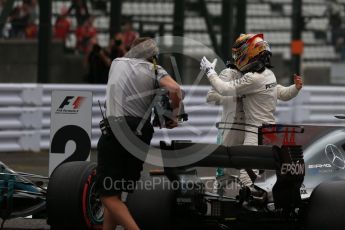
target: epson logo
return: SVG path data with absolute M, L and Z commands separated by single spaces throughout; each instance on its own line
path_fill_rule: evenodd
M 305 170 L 305 166 L 304 164 L 296 163 L 283 163 L 281 167 L 281 174 L 284 175 L 288 174 L 293 175 L 303 175 Z
M 311 164 L 313 165 L 308 165 L 308 169 L 312 169 L 323 168 L 331 168 L 332 167 L 331 164 Z

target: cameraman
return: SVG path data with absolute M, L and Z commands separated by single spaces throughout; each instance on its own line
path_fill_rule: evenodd
M 113 133 L 108 136 L 102 134 L 98 143 L 98 165 L 97 169 L 98 181 L 98 190 L 100 194 L 102 202 L 105 208 L 104 217 L 103 230 L 114 230 L 117 225 L 121 225 L 127 230 L 138 230 L 139 228 L 126 206 L 121 200 L 121 196 L 122 192 L 133 192 L 134 186 L 133 186 L 140 177 L 140 173 L 143 167 L 143 161 L 135 157 L 132 152 L 127 151 L 131 146 L 127 145 L 137 146 L 137 142 L 133 139 L 140 140 L 144 147 L 138 147 L 145 155 L 148 152 L 151 139 L 154 131 L 150 121 L 151 116 L 145 116 L 152 113 L 150 111 L 156 87 L 165 88 L 169 93 L 169 97 L 171 101 L 172 113 L 170 122 L 166 122 L 166 128 L 173 128 L 177 126 L 177 117 L 182 96 L 180 87 L 168 74 L 161 66 L 156 65 L 158 52 L 158 48 L 154 40 L 147 38 L 139 38 L 134 41 L 130 50 L 123 58 L 118 58 L 113 61 L 110 69 L 106 95 L 107 117 L 110 123 L 111 119 L 115 119 L 115 123 L 125 123 L 128 131 L 127 134 L 125 129 L 114 128 L 111 124 Z M 110 177 L 112 181 L 111 185 L 119 185 L 118 181 L 123 186 L 109 186 L 109 181 Z M 140 125 L 144 118 L 144 126 Z M 139 134 L 137 128 L 142 127 Z M 127 136 L 125 141 L 121 136 Z
M 109 57 L 109 54 L 98 44 L 94 44 L 91 51 L 88 56 L 87 59 L 88 64 L 89 72 L 87 75 L 87 82 L 91 84 L 106 84 L 108 80 L 108 75 L 111 63 L 111 61 Z

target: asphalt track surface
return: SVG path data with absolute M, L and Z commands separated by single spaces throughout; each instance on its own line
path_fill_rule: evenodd
M 27 152 L 22 152 L 18 153 L 0 153 L 0 160 L 14 170 L 17 171 L 48 176 L 48 167 L 49 163 L 48 152 L 41 152 L 37 153 Z M 51 228 L 46 223 L 46 219 L 17 218 L 18 219 L 7 220 L 4 225 L 4 230 L 27 230 L 31 229 L 36 230 L 46 230 Z M 198 176 L 205 177 L 214 176 L 215 170 L 214 168 L 198 168 Z M 150 165 L 145 164 L 143 174 L 147 174 L 150 170 L 159 168 L 158 167 Z M 96 161 L 97 158 L 95 153 L 91 153 L 91 161 Z M 120 230 L 121 228 L 116 229 Z

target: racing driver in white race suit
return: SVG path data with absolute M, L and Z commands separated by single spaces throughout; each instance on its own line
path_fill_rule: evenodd
M 207 99 L 207 103 L 212 103 L 219 104 L 223 106 L 222 122 L 229 122 L 243 124 L 247 125 L 232 125 L 233 128 L 240 130 L 222 130 L 221 135 L 218 139 L 218 144 L 223 144 L 228 146 L 237 144 L 254 145 L 258 145 L 257 128 L 249 125 L 260 126 L 263 124 L 275 124 L 274 114 L 277 102 L 277 99 L 285 101 L 292 99 L 297 95 L 303 84 L 302 80 L 300 76 L 295 75 L 294 80 L 295 84 L 288 87 L 277 85 L 275 76 L 271 70 L 270 60 L 271 52 L 268 44 L 263 39 L 263 34 L 242 34 L 236 41 L 233 48 L 233 56 L 235 64 L 234 68 L 224 69 L 218 77 L 214 69 L 216 62 L 211 63 L 204 57 L 201 62 L 201 69 L 205 71 L 212 85 L 212 89 L 208 92 Z M 240 180 L 243 186 L 249 186 L 253 183 L 245 170 L 240 170 Z M 221 168 L 216 171 L 221 172 Z M 245 129 L 246 132 L 240 131 Z M 253 171 L 258 174 L 257 170 Z

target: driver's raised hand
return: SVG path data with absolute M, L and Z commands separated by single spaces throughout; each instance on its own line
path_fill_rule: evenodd
M 303 86 L 303 81 L 302 77 L 296 74 L 294 74 L 294 83 L 297 90 L 301 90 Z
M 214 59 L 212 63 L 204 56 L 201 61 L 200 64 L 200 68 L 207 76 L 208 77 L 214 74 L 216 74 L 215 70 L 214 69 L 216 65 L 217 61 L 217 59 Z

